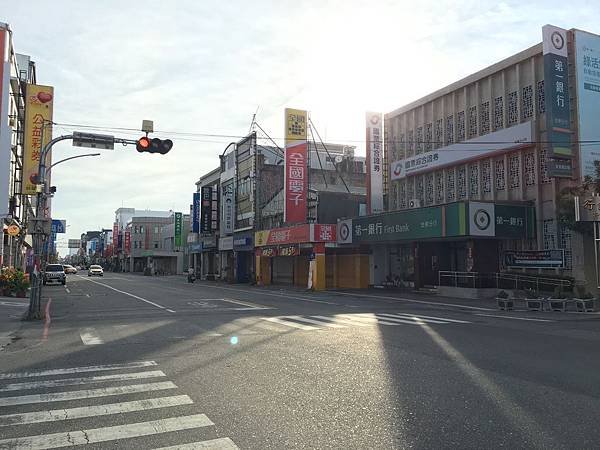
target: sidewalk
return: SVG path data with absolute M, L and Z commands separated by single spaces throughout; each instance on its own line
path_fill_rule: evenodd
M 0 297 L 0 350 L 12 342 L 16 334 L 23 326 L 23 321 L 21 320 L 29 305 L 29 298 Z

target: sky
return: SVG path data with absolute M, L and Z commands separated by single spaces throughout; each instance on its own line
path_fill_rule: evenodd
M 541 41 L 541 27 L 547 23 L 566 28 L 578 28 L 600 34 L 600 12 L 592 1 L 552 2 L 521 2 L 424 0 L 418 1 L 290 1 L 104 0 L 99 2 L 76 0 L 0 0 L 0 22 L 10 23 L 16 52 L 30 55 L 36 63 L 37 83 L 55 86 L 54 135 L 90 130 L 80 125 L 99 127 L 98 132 L 137 140 L 143 119 L 154 120 L 155 136 L 173 139 L 174 147 L 167 155 L 139 154 L 132 145 L 103 151 L 100 157 L 81 158 L 56 166 L 52 172 L 57 192 L 52 202 L 53 218 L 67 220 L 67 233 L 59 238 L 58 252 L 66 254 L 66 240 L 89 230 L 112 227 L 115 210 L 120 207 L 188 212 L 197 179 L 217 166 L 225 146 L 248 133 L 253 118 L 277 143 L 282 143 L 284 107 L 306 109 L 324 141 L 357 145 L 357 154 L 364 154 L 365 111 L 389 112 Z M 84 152 L 65 141 L 54 146 L 53 161 Z

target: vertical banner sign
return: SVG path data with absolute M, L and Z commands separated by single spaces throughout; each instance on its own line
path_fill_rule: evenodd
M 221 234 L 225 236 L 233 233 L 234 207 L 234 188 L 233 179 L 231 181 L 221 185 L 222 193 L 222 211 L 221 230 Z
M 131 232 L 127 230 L 124 233 L 125 242 L 124 245 L 124 250 L 126 255 L 129 255 L 131 251 Z
M 175 213 L 174 235 L 174 243 L 175 247 L 180 248 L 182 245 L 182 213 L 178 212 Z
M 115 252 L 118 252 L 118 241 L 119 231 L 119 227 L 117 222 L 116 221 L 113 225 L 113 247 Z
M 50 86 L 27 84 L 26 89 L 24 140 L 23 169 L 23 194 L 32 195 L 36 193 L 36 186 L 35 179 L 37 175 L 39 165 L 42 146 L 47 144 L 52 138 L 52 127 L 43 125 L 52 121 L 53 113 L 53 107 L 54 89 Z M 50 163 L 49 157 L 46 161 L 46 166 Z
M 8 124 L 9 106 L 10 99 L 9 95 L 10 77 L 9 46 L 9 34 L 7 30 L 0 29 L 0 131 L 0 216 L 4 216 L 10 212 L 8 210 L 11 173 L 11 131 Z M 0 251 L 0 262 L 1 264 L 2 253 Z
M 367 206 L 369 214 L 376 213 L 383 211 L 383 177 L 382 173 L 383 161 L 383 149 L 382 140 L 383 136 L 382 123 L 382 114 L 374 112 L 366 112 L 366 151 L 367 173 Z
M 551 177 L 572 177 L 571 162 L 572 154 L 571 141 L 570 118 L 569 76 L 568 71 L 567 34 L 566 30 L 546 24 L 543 29 L 544 86 L 546 115 L 546 123 L 549 161 L 547 174 Z
M 192 215 L 192 233 L 199 233 L 200 225 L 199 227 L 200 219 L 200 194 L 201 193 L 197 192 L 193 194 Z
M 307 111 L 292 109 L 287 108 L 285 111 L 285 187 L 284 220 L 287 223 L 304 223 L 307 219 L 308 170 L 307 163 Z
M 201 202 L 200 225 L 200 233 L 211 233 L 212 217 L 212 186 L 203 186 L 201 189 Z
M 218 232 L 219 218 L 219 197 L 218 186 L 214 186 L 216 187 L 212 190 L 211 209 L 211 231 Z
M 600 36 L 594 35 L 580 31 L 575 31 L 576 71 L 577 95 L 577 109 L 579 137 L 580 175 L 582 180 L 587 176 L 595 178 L 595 161 L 600 161 L 600 148 L 598 128 L 600 115 Z

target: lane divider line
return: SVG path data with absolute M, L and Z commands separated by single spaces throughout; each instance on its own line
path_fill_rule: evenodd
M 513 316 L 509 316 L 497 315 L 489 314 L 477 313 L 474 315 L 480 316 L 491 317 L 507 319 L 518 320 L 530 321 L 543 322 L 556 322 L 553 320 L 545 319 L 525 318 Z
M 81 278 L 88 281 L 105 287 L 119 293 L 135 298 L 149 304 L 153 306 L 171 313 L 175 313 L 175 311 L 171 309 L 166 308 L 166 307 L 131 293 L 117 289 L 109 285 L 77 275 Z

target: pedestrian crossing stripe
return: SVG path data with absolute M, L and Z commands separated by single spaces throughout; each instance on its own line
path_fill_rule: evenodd
M 0 439 L 0 448 L 23 449 L 45 449 L 66 447 L 135 438 L 191 429 L 200 429 L 216 425 L 204 413 L 173 416 L 173 409 L 195 403 L 188 395 L 164 395 L 164 390 L 179 389 L 173 382 L 167 381 L 126 385 L 111 385 L 101 388 L 16 396 L 5 396 L 8 392 L 31 389 L 39 389 L 110 382 L 116 383 L 167 376 L 164 372 L 155 369 L 157 365 L 155 361 L 138 361 L 138 362 L 40 370 L 10 373 L 0 373 L 0 434 L 6 436 L 1 430 L 19 430 L 19 425 L 28 425 L 28 435 Z M 133 421 L 124 424 L 120 419 L 119 424 L 102 427 L 45 434 L 37 434 L 30 432 L 35 424 L 68 422 L 72 420 L 105 416 L 110 420 L 134 413 L 150 410 L 161 411 L 168 417 L 147 421 Z M 159 450 L 188 449 L 234 450 L 239 449 L 229 437 L 222 437 L 166 447 Z M 143 399 L 100 404 L 93 404 L 97 399 L 110 396 L 142 393 L 148 395 L 161 392 L 159 396 Z M 7 414 L 6 408 L 21 405 L 37 405 L 39 410 Z M 63 402 L 77 401 L 77 407 L 65 406 L 59 409 L 48 409 L 46 405 L 53 402 Z M 129 369 L 143 367 L 150 369 L 145 371 L 123 372 Z M 122 371 L 114 374 L 98 375 L 93 373 L 104 371 Z M 89 374 L 76 377 L 67 377 L 73 374 Z M 42 379 L 51 376 L 63 376 L 62 378 Z M 82 401 L 89 404 L 82 406 Z

